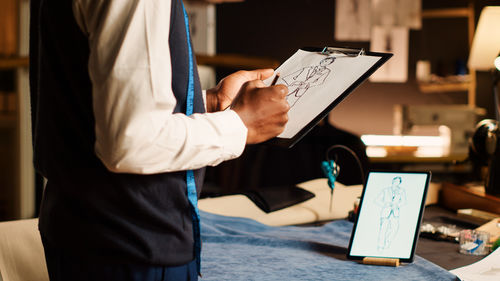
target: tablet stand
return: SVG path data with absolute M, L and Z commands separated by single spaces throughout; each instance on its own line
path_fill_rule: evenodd
M 400 263 L 399 259 L 390 258 L 386 258 L 368 257 L 364 257 L 362 261 L 363 264 L 375 265 L 390 266 L 398 267 Z

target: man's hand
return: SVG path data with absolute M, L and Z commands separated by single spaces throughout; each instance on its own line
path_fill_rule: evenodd
M 222 80 L 219 83 L 215 88 L 210 89 L 206 91 L 207 103 L 207 112 L 214 112 L 223 110 L 230 106 L 240 89 L 246 82 L 254 80 L 264 80 L 270 77 L 275 72 L 271 69 L 258 69 L 260 70 L 246 71 L 239 71 L 232 74 L 226 77 Z
M 266 87 L 260 79 L 244 83 L 237 95 L 232 103 L 231 108 L 237 113 L 244 123 L 248 130 L 247 140 L 247 144 L 260 143 L 278 135 L 283 131 L 288 120 L 288 111 L 290 108 L 285 98 L 288 92 L 288 88 L 283 85 L 278 85 Z

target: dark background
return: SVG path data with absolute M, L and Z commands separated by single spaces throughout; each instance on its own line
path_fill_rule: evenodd
M 422 20 L 422 28 L 418 30 L 410 30 L 408 73 L 408 81 L 404 83 L 373 83 L 366 81 L 330 113 L 329 121 L 334 127 L 318 126 L 294 148 L 289 150 L 260 145 L 247 147 L 241 158 L 224 163 L 216 168 L 208 168 L 207 184 L 205 192 L 232 191 L 278 185 L 298 183 L 310 179 L 321 177 L 320 162 L 326 158 L 325 151 L 331 145 L 341 143 L 355 150 L 360 158 L 366 157 L 358 137 L 362 134 L 392 134 L 393 105 L 398 104 L 467 104 L 467 91 L 432 94 L 425 94 L 419 91 L 415 75 L 416 61 L 421 60 L 430 60 L 432 67 L 432 72 L 442 76 L 456 74 L 457 63 L 467 63 L 469 52 L 468 23 L 467 18 L 432 18 Z M 292 55 L 297 49 L 306 46 L 346 46 L 370 49 L 370 42 L 343 42 L 335 41 L 335 1 L 329 0 L 271 0 L 247 0 L 240 3 L 217 4 L 217 53 L 228 53 L 271 58 L 282 62 Z M 494 118 L 494 112 L 491 88 L 492 80 L 489 72 L 477 72 L 476 106 L 487 109 L 487 117 Z M 451 8 L 466 8 L 470 1 L 444 0 L 436 1 L 422 0 L 422 9 Z M 360 177 L 357 166 L 352 158 L 343 152 L 342 158 L 351 163 L 345 163 L 342 175 L 347 176 L 344 183 L 357 184 Z M 474 0 L 476 25 L 482 8 L 487 5 L 500 5 L 500 1 Z M 236 69 L 217 68 L 217 81 Z M 364 163 L 365 170 L 370 167 L 370 163 Z
M 339 46 L 362 47 L 369 50 L 370 42 L 343 42 L 335 41 L 334 33 L 335 25 L 335 0 L 247 0 L 240 3 L 229 3 L 217 5 L 217 53 L 234 53 L 272 58 L 282 62 L 294 53 L 298 48 L 306 46 Z M 392 106 L 393 102 L 402 103 L 427 103 L 462 104 L 467 103 L 467 94 L 463 92 L 426 95 L 419 92 L 415 80 L 416 60 L 431 60 L 432 72 L 441 75 L 455 74 L 457 62 L 467 62 L 469 52 L 467 18 L 444 18 L 442 19 L 422 19 L 422 30 L 410 30 L 408 82 L 404 83 L 371 83 L 367 81 L 353 96 L 358 97 L 370 95 L 382 99 L 377 101 L 377 106 L 384 101 Z M 489 73 L 478 72 L 477 83 L 477 106 L 486 108 L 490 117 L 493 117 L 493 111 L 490 86 L 492 82 Z M 422 0 L 423 9 L 467 7 L 469 1 L 451 0 Z M 344 115 L 353 108 L 366 109 L 365 105 L 374 101 L 364 97 L 361 102 L 356 97 L 356 106 L 351 105 L 339 108 L 339 115 Z M 482 7 L 488 5 L 500 5 L 500 1 L 476 0 L 475 5 L 476 26 Z M 219 70 L 219 79 L 233 70 Z M 355 127 L 355 131 L 364 131 L 364 127 Z M 382 130 L 386 130 L 386 126 L 375 124 Z M 347 118 L 342 116 L 340 123 Z

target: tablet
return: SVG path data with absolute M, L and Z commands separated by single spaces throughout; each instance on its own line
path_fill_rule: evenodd
M 348 259 L 361 259 L 368 257 L 398 259 L 402 262 L 409 262 L 413 261 L 426 199 L 426 195 L 431 176 L 430 172 L 371 171 L 368 175 L 362 195 L 357 218 L 351 236 L 347 255 Z
M 271 139 L 268 143 L 282 146 L 291 147 L 305 135 L 337 105 L 391 57 L 391 53 L 384 53 L 366 52 L 362 49 L 355 49 L 331 47 L 320 48 L 306 47 L 299 50 L 276 69 L 275 73 L 280 75 L 275 84 L 287 85 L 289 91 L 286 98 L 290 108 L 288 115 L 289 119 L 283 132 L 275 138 Z M 269 86 L 275 78 L 274 75 L 263 82 Z

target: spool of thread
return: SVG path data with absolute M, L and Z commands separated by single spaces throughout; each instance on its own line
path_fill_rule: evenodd
M 459 252 L 463 254 L 472 255 L 485 255 L 489 253 L 489 249 L 488 244 L 490 237 L 489 233 L 483 231 L 479 231 L 467 229 L 460 231 L 460 236 L 459 241 L 460 245 Z
M 493 251 L 497 249 L 499 246 L 500 248 L 500 238 L 499 238 L 493 243 L 492 248 L 491 250 Z
M 425 82 L 429 82 L 431 78 L 431 65 L 430 61 L 426 60 L 418 60 L 416 64 L 416 78 L 418 81 Z

